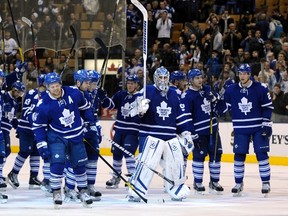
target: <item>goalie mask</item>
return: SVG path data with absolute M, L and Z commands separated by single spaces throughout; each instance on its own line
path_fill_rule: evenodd
M 168 70 L 162 66 L 160 68 L 156 69 L 155 73 L 154 71 L 154 77 L 153 75 L 154 82 L 157 88 L 158 89 L 164 93 L 165 93 L 165 95 L 169 88 L 169 80 L 170 74 Z

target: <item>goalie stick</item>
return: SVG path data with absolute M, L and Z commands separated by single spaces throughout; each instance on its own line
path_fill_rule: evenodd
M 112 165 L 95 149 L 87 140 L 84 140 L 84 142 L 88 144 L 95 152 L 98 152 L 98 155 L 101 159 L 115 174 L 122 179 L 129 188 L 138 195 L 141 200 L 148 204 L 153 203 L 163 203 L 165 202 L 164 199 L 159 199 L 154 202 L 153 201 L 149 199 L 149 200 L 141 195 L 130 183 L 130 182 L 125 179 L 118 171 L 114 169 Z
M 133 4 L 139 9 L 143 16 L 143 69 L 144 73 L 143 80 L 143 97 L 145 100 L 146 96 L 146 81 L 147 71 L 146 67 L 147 55 L 147 48 L 148 30 L 148 14 L 146 8 L 137 0 L 131 0 L 132 4 Z
M 75 30 L 73 26 L 71 25 L 70 24 L 70 29 L 73 36 L 73 43 L 70 49 L 68 57 L 67 57 L 62 70 L 60 74 L 61 79 L 62 77 L 64 72 L 68 64 L 71 57 L 72 53 L 77 41 L 77 35 Z
M 159 172 L 149 167 L 145 162 L 141 161 L 137 158 L 130 152 L 123 147 L 117 143 L 110 139 L 105 136 L 103 136 L 106 140 L 110 142 L 111 144 L 119 149 L 137 161 L 137 162 L 142 164 L 154 173 L 172 185 L 171 189 L 175 184 L 176 183 L 172 180 L 168 178 Z
M 11 16 L 12 20 L 15 33 L 18 46 L 19 53 L 21 58 L 21 61 L 24 62 L 24 59 L 23 50 L 22 50 L 19 38 L 15 25 L 14 17 L 13 14 L 10 2 L 10 0 L 7 0 L 9 9 Z

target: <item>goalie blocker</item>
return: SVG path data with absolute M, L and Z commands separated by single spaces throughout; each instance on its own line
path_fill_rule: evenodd
M 160 139 L 148 136 L 143 147 L 143 151 L 140 156 L 140 162 L 137 164 L 136 169 L 131 179 L 131 183 L 138 192 L 145 197 L 154 174 L 149 168 L 156 169 L 159 163 L 164 168 L 165 172 L 165 176 L 175 182 L 174 186 L 166 181 L 164 185 L 166 190 L 173 200 L 181 200 L 189 196 L 190 192 L 189 188 L 184 184 L 186 179 L 184 175 L 184 160 L 183 155 L 179 141 L 176 137 L 167 141 L 164 141 Z M 129 189 L 129 198 L 138 197 L 133 190 Z M 144 162 L 147 166 L 144 166 Z

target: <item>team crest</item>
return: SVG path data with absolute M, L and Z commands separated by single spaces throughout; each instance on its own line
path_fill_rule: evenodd
M 64 127 L 70 126 L 69 127 L 71 128 L 75 118 L 74 112 L 75 111 L 71 112 L 67 109 L 64 109 L 62 113 L 63 117 L 60 117 L 59 119 L 62 125 L 63 123 Z
M 172 109 L 171 107 L 167 107 L 167 103 L 164 101 L 159 104 L 161 105 L 156 107 L 157 111 L 157 112 L 159 115 L 160 118 L 161 116 L 164 121 L 166 117 L 167 119 L 171 113 L 171 109 Z
M 128 118 L 130 114 L 131 118 L 132 117 L 136 116 L 138 114 L 137 111 L 136 101 L 132 102 L 131 104 L 128 102 L 124 104 L 125 105 L 121 107 L 121 113 L 125 120 L 127 116 Z
M 206 114 L 209 114 L 210 116 L 211 108 L 210 103 L 205 97 L 203 100 L 203 104 L 201 106 L 202 111 Z
M 249 113 L 252 108 L 252 103 L 247 101 L 249 100 L 248 99 L 244 97 L 241 99 L 241 103 L 238 103 L 238 106 L 242 113 L 245 113 L 243 114 L 247 115 L 248 111 Z

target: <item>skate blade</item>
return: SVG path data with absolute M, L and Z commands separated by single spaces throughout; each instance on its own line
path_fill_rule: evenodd
M 101 197 L 98 197 L 90 196 L 93 202 L 94 201 L 101 201 Z
M 178 202 L 182 202 L 184 198 L 171 198 L 171 201 Z
M 209 189 L 209 193 L 212 194 L 219 195 L 223 195 L 223 191 L 217 191 L 213 189 Z
M 194 190 L 195 195 L 201 195 L 202 196 L 206 194 L 204 192 L 206 191 L 198 191 Z
M 270 193 L 270 192 L 266 193 L 262 193 L 264 197 L 264 198 L 268 198 Z
M 61 205 L 62 204 L 54 204 L 54 209 L 60 209 Z
M 0 203 L 3 204 L 7 203 L 8 199 L 0 199 Z
M 118 184 L 117 186 L 106 186 L 106 189 L 117 189 L 118 188 Z
M 241 197 L 242 195 L 242 191 L 238 193 L 233 193 L 233 197 Z
M 65 203 L 71 203 L 69 202 L 76 203 L 81 203 L 81 200 L 79 199 L 72 199 L 69 197 L 65 197 L 64 200 Z
M 84 208 L 92 208 L 92 205 L 93 203 L 88 204 L 88 203 L 83 202 L 82 204 Z
M 8 181 L 9 185 L 14 189 L 17 189 L 19 186 L 18 187 L 13 184 L 12 182 Z
M 39 190 L 42 188 L 38 185 L 29 185 L 28 189 L 31 190 Z
M 7 187 L 2 187 L 1 189 L 0 187 L 0 191 L 3 191 L 1 192 L 6 191 Z

